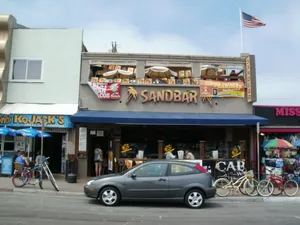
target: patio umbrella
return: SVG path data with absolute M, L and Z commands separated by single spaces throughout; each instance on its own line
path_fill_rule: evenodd
M 145 70 L 145 74 L 149 76 L 150 78 L 155 79 L 155 78 L 158 79 L 166 78 L 177 77 L 177 73 L 173 71 L 166 67 L 153 66 L 155 67 L 151 67 Z
M 277 139 L 273 139 L 268 142 L 264 147 L 265 149 L 276 148 L 282 148 L 280 149 L 287 148 L 293 148 L 293 145 L 287 141 L 286 141 L 282 139 L 279 139 L 275 138 Z
M 109 71 L 103 74 L 103 77 L 106 78 L 114 78 L 129 79 L 133 79 L 135 77 L 133 72 L 125 70 L 112 70 L 114 71 Z
M 0 136 L 4 136 L 8 135 L 12 136 L 16 136 L 16 130 L 9 128 L 5 126 L 6 127 L 0 127 Z
M 292 146 L 296 147 L 300 147 L 300 140 L 298 140 L 292 144 L 294 145 Z
M 27 128 L 21 129 L 16 131 L 16 134 L 21 135 L 25 137 L 28 137 L 33 138 L 37 137 L 41 138 L 42 134 L 41 135 L 41 131 L 34 129 L 30 127 L 31 128 Z M 51 137 L 51 135 L 49 133 L 43 132 L 43 136 L 44 138 Z

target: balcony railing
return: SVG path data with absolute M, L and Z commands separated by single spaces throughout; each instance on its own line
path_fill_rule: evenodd
M 154 85 L 158 84 L 173 85 L 199 85 L 201 80 L 235 81 L 240 81 L 244 82 L 245 78 L 244 73 L 245 63 L 246 56 L 236 57 L 224 57 L 202 56 L 167 55 L 153 54 L 117 54 L 107 53 L 83 53 L 83 60 L 87 63 L 85 73 L 83 70 L 82 81 L 86 83 L 88 75 L 90 81 L 97 83 L 116 82 L 124 84 L 143 84 Z M 165 68 L 161 73 L 151 71 L 151 68 Z M 88 67 L 90 71 L 87 71 Z

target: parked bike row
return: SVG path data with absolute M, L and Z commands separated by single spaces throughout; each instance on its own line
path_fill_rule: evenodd
M 293 179 L 289 179 L 289 177 L 286 173 L 284 176 L 279 176 L 275 175 L 274 171 L 269 171 L 271 175 L 266 178 L 266 179 L 259 181 L 256 179 L 252 170 L 246 171 L 242 174 L 238 174 L 233 172 L 227 174 L 219 178 L 214 182 L 214 186 L 215 186 L 217 190 L 216 194 L 221 197 L 228 196 L 230 193 L 235 192 L 250 196 L 256 196 L 261 195 L 259 196 L 267 197 L 272 195 L 277 196 L 283 193 L 290 197 L 295 196 L 299 190 L 299 186 L 297 182 Z

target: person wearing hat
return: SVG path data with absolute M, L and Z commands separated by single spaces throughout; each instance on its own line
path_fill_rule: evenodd
M 167 145 L 166 147 L 165 145 L 165 150 L 164 148 L 167 161 L 168 160 L 177 158 L 176 157 L 176 156 L 172 154 L 172 151 L 176 150 L 174 148 L 173 149 L 171 145 Z

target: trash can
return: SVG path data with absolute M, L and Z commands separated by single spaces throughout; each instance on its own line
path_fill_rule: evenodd
M 69 183 L 76 183 L 77 181 L 77 173 L 78 165 L 77 160 L 66 160 L 66 165 L 65 176 L 65 180 Z
M 71 173 L 67 175 L 67 183 L 77 183 L 77 175 L 72 173 Z

